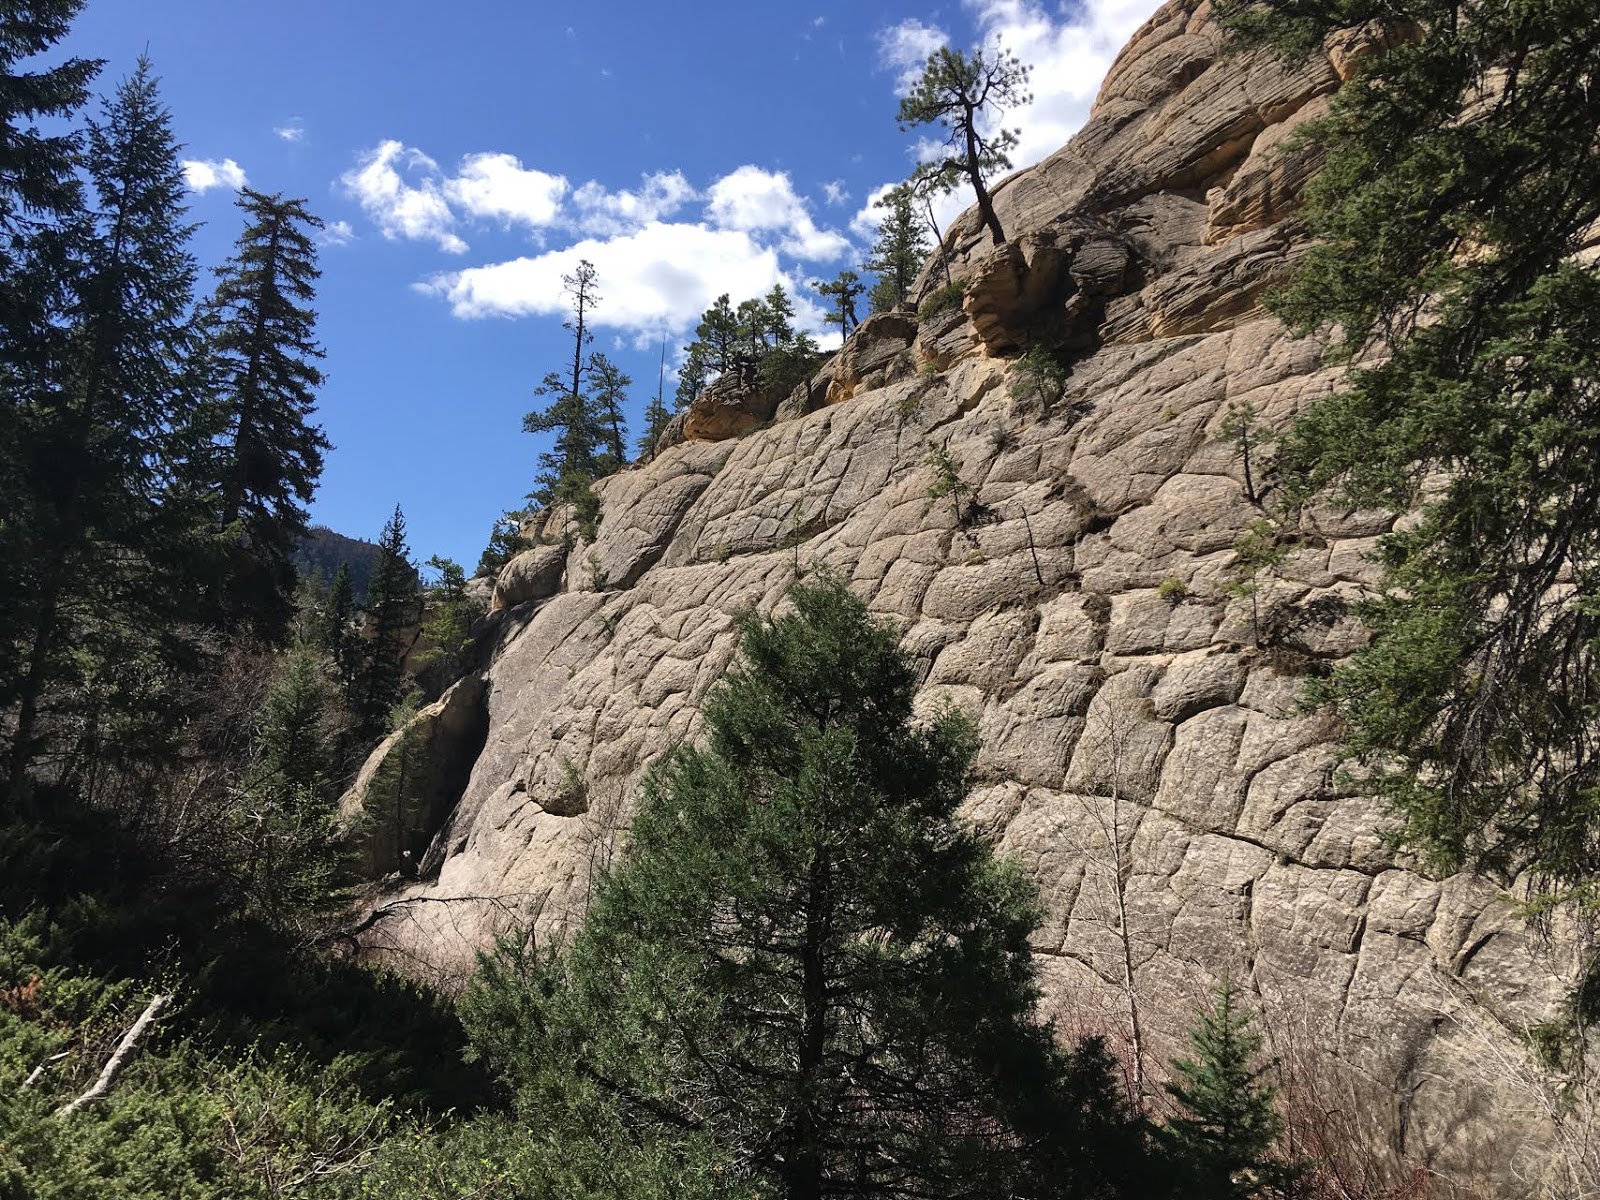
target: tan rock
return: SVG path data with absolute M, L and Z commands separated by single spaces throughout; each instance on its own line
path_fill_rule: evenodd
M 537 545 L 518 554 L 507 563 L 496 580 L 490 607 L 494 611 L 545 599 L 559 590 L 566 565 L 567 551 L 563 545 Z

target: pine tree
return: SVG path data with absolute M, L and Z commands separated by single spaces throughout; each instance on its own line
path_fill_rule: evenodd
M 686 357 L 683 365 L 679 368 L 675 393 L 675 409 L 680 412 L 689 407 L 709 383 L 713 373 L 705 344 L 697 340 L 685 348 Z
M 589 314 L 600 298 L 596 292 L 596 273 L 591 263 L 583 259 L 574 274 L 562 277 L 574 314 L 563 324 L 574 336 L 574 357 L 569 377 L 549 371 L 535 394 L 555 397 L 547 407 L 524 415 L 524 432 L 557 434 L 553 449 L 539 456 L 540 469 L 529 498 L 545 507 L 568 502 L 578 509 L 580 523 L 590 528 L 598 518 L 598 505 L 590 489 L 591 482 L 606 471 L 601 449 L 609 434 L 594 401 L 585 394 L 586 363 L 584 352 L 593 338 L 588 329 Z
M 425 593 L 425 618 L 420 631 L 419 644 L 422 648 L 413 661 L 419 679 L 425 680 L 431 695 L 438 695 L 464 674 L 472 644 L 472 625 L 484 610 L 468 595 L 465 572 L 460 565 L 448 558 L 433 555 L 426 564 L 438 577 Z
M 513 956 L 490 969 L 466 1007 L 484 1052 L 526 1089 L 555 1070 L 595 1085 L 643 1144 L 707 1136 L 726 1154 L 728 1185 L 799 1200 L 825 1196 L 1122 1195 L 1111 1176 L 1140 1171 L 1140 1142 L 1097 1043 L 1063 1054 L 1036 1013 L 1037 987 L 1028 938 L 1037 914 L 1030 887 L 957 818 L 975 748 L 969 724 L 948 710 L 923 727 L 912 722 L 915 674 L 907 656 L 840 583 L 795 588 L 789 615 L 743 618 L 743 658 L 706 702 L 704 746 L 679 749 L 646 783 L 623 865 L 602 879 L 583 929 L 566 958 L 530 976 Z
M 739 318 L 728 293 L 720 295 L 712 307 L 704 312 L 695 330 L 696 341 L 705 347 L 704 354 L 706 370 L 720 374 L 735 369 L 740 361 L 742 339 Z
M 379 538 L 379 553 L 372 575 L 365 606 L 364 655 L 353 704 L 359 734 L 369 742 L 388 731 L 390 712 L 405 691 L 404 659 L 409 646 L 409 636 L 420 618 L 420 596 L 416 571 L 409 557 L 403 514 L 398 504 Z
M 480 576 L 497 576 L 509 561 L 532 544 L 522 537 L 521 528 L 526 514 L 518 509 L 503 514 L 493 524 L 487 546 L 481 554 L 475 573 Z
M 837 326 L 846 337 L 859 322 L 855 303 L 865 289 L 855 271 L 843 270 L 833 281 L 813 283 L 813 287 L 832 306 L 824 319 L 827 324 Z
M 794 342 L 796 335 L 793 323 L 795 312 L 787 293 L 781 283 L 774 285 L 764 299 L 767 327 L 771 334 L 773 347 L 780 349 L 789 346 Z
M 1337 672 L 1324 694 L 1334 702 L 1371 786 L 1402 819 L 1402 836 L 1444 873 L 1472 866 L 1529 886 L 1542 901 L 1593 898 L 1600 875 L 1600 656 L 1600 521 L 1600 269 L 1585 249 L 1600 218 L 1600 106 L 1594 102 L 1595 9 L 1577 0 L 1494 5 L 1450 1 L 1268 0 L 1259 6 L 1230 2 L 1222 7 L 1236 31 L 1299 58 L 1345 31 L 1381 27 L 1391 34 L 1382 52 L 1369 55 L 1306 134 L 1327 155 L 1302 210 L 1313 239 L 1291 282 L 1271 303 L 1294 329 L 1338 328 L 1335 359 L 1361 357 L 1340 390 L 1308 411 L 1277 446 L 1282 485 L 1292 502 L 1335 488 L 1342 503 L 1418 514 L 1381 544 L 1382 588 L 1360 611 L 1373 639 Z
M 628 388 L 632 387 L 633 380 L 602 353 L 596 352 L 590 356 L 588 371 L 592 384 L 591 402 L 596 419 L 604 431 L 604 451 L 599 460 L 599 474 L 615 472 L 627 463 L 627 440 L 624 411 Z
M 909 184 L 902 184 L 888 191 L 875 206 L 886 210 L 873 251 L 866 264 L 866 268 L 878 277 L 869 295 L 873 313 L 892 311 L 910 302 L 910 292 L 928 252 L 926 226 L 916 210 L 913 192 Z
M 1274 1108 L 1275 1090 L 1261 1079 L 1269 1066 L 1257 1065 L 1262 1039 L 1250 1029 L 1250 1014 L 1240 1006 L 1238 993 L 1231 983 L 1224 982 L 1190 1034 L 1194 1057 L 1173 1062 L 1174 1081 L 1165 1086 L 1183 1110 L 1165 1129 L 1180 1159 L 1188 1163 L 1193 1173 L 1195 1200 L 1250 1200 L 1288 1195 L 1304 1168 L 1271 1156 L 1284 1124 Z
M 973 188 L 982 223 L 989 229 L 995 246 L 1005 242 L 1004 231 L 995 213 L 986 180 L 997 172 L 1011 168 L 1009 151 L 1017 145 L 1016 131 L 1001 129 L 991 134 L 983 132 L 983 119 L 1004 109 L 1028 103 L 1032 97 L 1025 91 L 1029 68 L 1003 49 L 988 54 L 978 49 L 970 57 L 944 46 L 931 55 L 911 93 L 902 99 L 896 119 L 903 132 L 926 124 L 943 128 L 951 154 L 920 166 L 917 175 L 936 191 L 951 192 L 964 181 Z
M 17 793 L 38 753 L 45 704 L 53 695 L 55 740 L 76 736 L 102 743 L 115 723 L 125 750 L 144 738 L 161 738 L 169 710 L 157 700 L 189 649 L 176 629 L 188 589 L 181 577 L 186 535 L 181 504 L 163 504 L 174 462 L 173 428 L 187 419 L 193 341 L 188 324 L 194 276 L 177 148 L 149 63 L 142 60 L 88 128 L 84 167 L 97 211 L 71 217 L 64 229 L 62 307 L 46 366 L 6 376 L 12 510 L 1 523 L 9 577 L 0 681 L 0 706 L 14 714 L 8 776 Z

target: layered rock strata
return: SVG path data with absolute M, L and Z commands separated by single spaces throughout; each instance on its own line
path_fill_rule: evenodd
M 1359 45 L 1292 71 L 1263 56 L 1224 56 L 1203 2 L 1173 0 L 1142 29 L 1112 67 L 1088 125 L 1066 148 L 995 188 L 994 208 L 1013 241 L 996 249 L 971 212 L 949 231 L 945 264 L 929 262 L 925 283 L 964 282 L 962 310 L 920 321 L 899 313 L 867 322 L 814 381 L 746 416 L 722 393 L 647 463 L 600 482 L 603 516 L 595 543 L 543 545 L 506 569 L 496 593 L 505 615 L 485 689 L 488 740 L 426 857 L 427 874 L 387 898 L 396 917 L 374 925 L 370 945 L 451 977 L 500 933 L 529 921 L 547 935 L 581 917 L 593 871 L 615 851 L 640 774 L 674 742 L 694 736 L 699 704 L 735 653 L 737 613 L 775 605 L 800 573 L 827 565 L 899 629 L 923 674 L 922 707 L 953 704 L 972 716 L 984 742 L 967 814 L 1038 881 L 1046 916 L 1034 942 L 1062 1028 L 1119 1034 L 1129 967 L 1154 1059 L 1172 1053 L 1200 998 L 1227 976 L 1259 997 L 1276 1053 L 1305 1066 L 1296 1086 L 1322 1106 L 1343 1105 L 1382 1151 L 1515 1194 L 1546 1143 L 1503 1066 L 1521 1058 L 1508 1032 L 1549 1015 L 1562 993 L 1562 972 L 1490 883 L 1466 875 L 1434 880 L 1395 859 L 1375 805 L 1344 780 L 1330 716 L 1301 706 L 1304 682 L 1361 643 L 1351 606 L 1375 577 L 1369 554 L 1388 519 L 1325 504 L 1274 535 L 1287 553 L 1274 568 L 1247 574 L 1235 546 L 1271 514 L 1259 486 L 1271 433 L 1339 382 L 1311 342 L 1292 339 L 1258 304 L 1294 259 L 1294 197 L 1316 162 L 1293 132 L 1325 107 Z M 1070 370 L 1039 375 L 1016 356 L 1042 344 L 1066 353 Z M 929 498 L 940 461 L 950 465 L 971 496 Z M 1231 415 L 1253 423 L 1253 462 L 1223 430 Z

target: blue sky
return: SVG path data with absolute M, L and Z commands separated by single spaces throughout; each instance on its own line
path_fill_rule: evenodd
M 327 224 L 318 302 L 326 375 L 318 417 L 333 443 L 312 518 L 353 536 L 374 537 L 397 501 L 406 513 L 414 555 L 446 554 L 472 566 L 498 513 L 523 504 L 544 439 L 520 432 L 536 382 L 570 356 L 558 278 L 586 255 L 600 271 L 596 343 L 632 374 L 635 415 L 654 393 L 662 337 L 672 358 L 701 310 L 723 290 L 739 301 L 780 281 L 809 299 L 804 283 L 859 264 L 872 240 L 870 197 L 914 168 L 917 139 L 895 129 L 897 89 L 925 53 L 946 40 L 963 47 L 1000 40 L 1034 66 L 1033 103 L 1003 118 L 1022 133 L 1018 166 L 1050 153 L 1078 126 L 1115 52 L 1156 6 L 1156 0 L 1093 0 L 1064 7 L 1018 0 L 961 0 L 932 9 L 905 4 L 595 1 L 586 5 L 470 0 L 451 5 L 404 0 L 89 0 L 67 48 L 107 60 L 106 89 L 147 49 L 186 150 L 200 262 L 208 269 L 224 259 L 239 228 L 232 191 L 238 184 L 305 197 Z

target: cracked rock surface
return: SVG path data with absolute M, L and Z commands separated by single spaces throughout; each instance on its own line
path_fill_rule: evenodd
M 1263 56 L 1223 57 L 1203 3 L 1175 0 L 1157 13 L 1117 60 L 1086 129 L 1055 155 L 997 187 L 994 205 L 1013 243 L 996 251 L 971 212 L 946 237 L 955 278 L 980 281 L 963 310 L 914 325 L 907 315 L 866 323 L 806 393 L 829 401 L 779 406 L 774 424 L 720 440 L 688 439 L 597 485 L 604 513 L 594 545 L 574 544 L 557 581 L 553 553 L 531 556 L 500 589 L 510 611 L 487 676 L 488 740 L 426 859 L 435 869 L 400 894 L 436 899 L 374 929 L 371 948 L 451 978 L 501 933 L 531 919 L 547 935 L 581 918 L 592 873 L 617 849 L 640 774 L 676 741 L 694 736 L 699 704 L 734 654 L 739 611 L 775 606 L 800 571 L 827 564 L 899 631 L 923 673 L 921 708 L 953 703 L 975 721 L 984 744 L 967 814 L 1037 880 L 1046 914 L 1036 936 L 1049 1002 L 1065 1029 L 1117 1034 L 1123 964 L 1115 897 L 1122 890 L 1128 949 L 1154 1057 L 1176 1053 L 1198 1002 L 1226 975 L 1255 993 L 1279 1042 L 1314 1047 L 1335 1061 L 1372 1134 L 1444 1169 L 1510 1182 L 1543 1143 L 1535 1117 L 1483 1064 L 1480 1041 L 1551 1015 L 1565 976 L 1489 880 L 1427 877 L 1386 847 L 1383 815 L 1341 772 L 1333 719 L 1300 703 L 1306 680 L 1361 644 L 1351 607 L 1375 577 L 1368 555 L 1386 519 L 1324 505 L 1305 516 L 1282 563 L 1241 589 L 1234 544 L 1269 511 L 1271 495 L 1251 500 L 1239 447 L 1221 434 L 1231 408 L 1255 413 L 1254 483 L 1268 477 L 1271 432 L 1338 384 L 1338 375 L 1259 308 L 1259 295 L 1294 258 L 1294 195 L 1315 163 L 1286 147 L 1297 124 L 1324 108 L 1341 75 L 1329 58 L 1292 73 Z M 1062 389 L 1026 378 L 1013 355 L 1038 330 L 1078 347 Z M 929 444 L 943 448 L 973 493 L 969 503 L 930 499 Z

